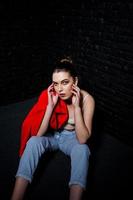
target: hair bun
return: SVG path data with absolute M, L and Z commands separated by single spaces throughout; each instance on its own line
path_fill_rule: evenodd
M 69 57 L 64 57 L 66 58 L 62 58 L 60 61 L 60 63 L 73 63 L 72 59 Z

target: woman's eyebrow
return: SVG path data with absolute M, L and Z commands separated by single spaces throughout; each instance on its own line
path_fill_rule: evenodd
M 66 81 L 70 81 L 67 79 L 64 79 L 60 82 Z
M 65 81 L 70 81 L 68 79 L 65 79 L 61 80 L 61 83 Z M 57 83 L 59 82 L 53 81 L 53 83 Z

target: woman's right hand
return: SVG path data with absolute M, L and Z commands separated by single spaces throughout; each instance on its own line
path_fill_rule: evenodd
M 48 88 L 48 105 L 53 108 L 54 108 L 57 103 L 58 99 L 58 94 L 54 91 L 54 87 L 53 82 Z

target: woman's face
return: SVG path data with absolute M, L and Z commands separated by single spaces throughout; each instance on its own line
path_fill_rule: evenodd
M 65 100 L 69 99 L 72 95 L 72 86 L 75 82 L 74 83 L 74 78 L 71 76 L 69 72 L 65 72 L 61 71 L 62 72 L 54 72 L 52 77 L 53 85 L 54 83 L 54 88 L 56 92 L 59 96 L 61 99 Z

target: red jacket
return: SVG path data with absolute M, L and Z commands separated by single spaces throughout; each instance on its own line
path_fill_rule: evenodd
M 28 140 L 31 136 L 35 136 L 37 133 L 41 124 L 43 117 L 45 113 L 48 102 L 48 97 L 47 90 L 44 90 L 39 97 L 38 100 L 27 115 L 22 124 L 21 131 L 20 145 L 19 154 L 21 156 L 25 148 L 26 144 Z M 64 124 L 68 119 L 68 112 L 67 107 L 65 102 L 59 98 L 56 107 L 55 107 L 51 117 L 50 122 L 49 124 L 52 129 L 56 130 L 62 127 Z

